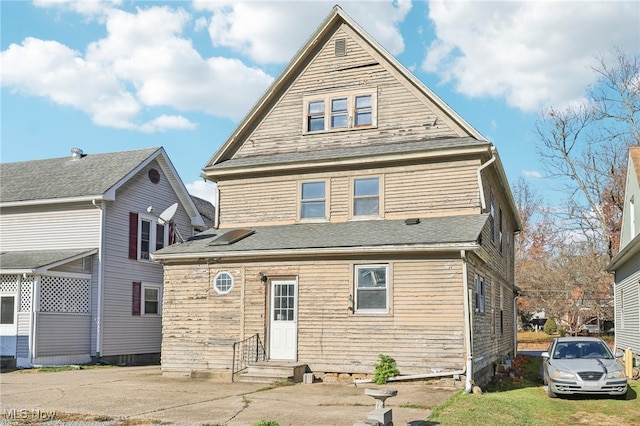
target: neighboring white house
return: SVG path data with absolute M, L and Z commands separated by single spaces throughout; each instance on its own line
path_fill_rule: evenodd
M 640 362 L 640 205 L 640 147 L 631 147 L 629 153 L 622 224 L 621 231 L 619 253 L 614 257 L 606 269 L 615 273 L 614 289 L 615 311 L 615 349 L 624 350 L 631 348 L 636 359 Z
M 157 361 L 161 348 L 161 325 L 163 282 L 162 266 L 152 261 L 148 254 L 171 243 L 179 234 L 187 238 L 197 229 L 205 229 L 205 222 L 162 147 L 131 151 L 87 155 L 74 148 L 70 157 L 1 164 L 0 209 L 0 355 L 22 367 L 90 362 L 96 360 L 118 363 L 131 363 Z M 157 215 L 177 202 L 177 209 L 170 223 L 162 224 Z

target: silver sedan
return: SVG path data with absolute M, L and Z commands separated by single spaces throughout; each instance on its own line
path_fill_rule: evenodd
M 543 352 L 542 374 L 544 383 L 547 387 L 549 396 L 555 399 L 558 395 L 581 394 L 599 394 L 612 395 L 625 398 L 627 390 L 627 380 L 622 366 L 616 358 L 622 357 L 622 353 L 613 354 L 607 345 L 602 339 L 593 337 L 560 337 L 553 340 L 547 352 Z

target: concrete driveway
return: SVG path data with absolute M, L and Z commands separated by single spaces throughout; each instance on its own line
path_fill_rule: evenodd
M 260 420 L 275 420 L 281 425 L 351 425 L 355 422 L 365 420 L 375 404 L 372 398 L 364 395 L 364 388 L 376 385 L 332 383 L 299 384 L 266 389 L 265 385 L 239 383 L 221 384 L 202 379 L 175 378 L 163 377 L 158 366 L 146 367 L 109 367 L 57 372 L 39 372 L 35 370 L 21 370 L 0 374 L 0 403 L 4 417 L 3 424 L 11 423 L 10 418 L 26 421 L 47 418 L 53 413 L 57 419 L 63 421 L 82 420 L 85 425 L 89 419 L 94 424 L 156 424 L 252 425 Z M 396 425 L 416 425 L 427 418 L 432 408 L 443 403 L 464 385 L 449 378 L 436 382 L 394 382 L 384 386 L 398 390 L 398 396 L 388 399 L 386 406 L 393 408 L 393 420 Z M 68 413 L 77 413 L 89 415 L 74 417 Z

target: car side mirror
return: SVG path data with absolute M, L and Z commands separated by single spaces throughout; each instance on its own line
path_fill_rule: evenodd
M 620 358 L 624 357 L 624 353 L 622 352 L 616 352 L 615 354 L 615 358 Z
M 543 352 L 542 351 L 541 356 L 543 358 L 550 358 L 549 352 L 545 352 L 547 351 Z

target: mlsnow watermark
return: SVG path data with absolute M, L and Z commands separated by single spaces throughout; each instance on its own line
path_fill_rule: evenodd
M 54 420 L 56 416 L 57 412 L 55 411 L 49 411 L 37 409 L 4 409 L 4 418 L 10 420 L 37 420 L 41 421 L 48 420 Z

